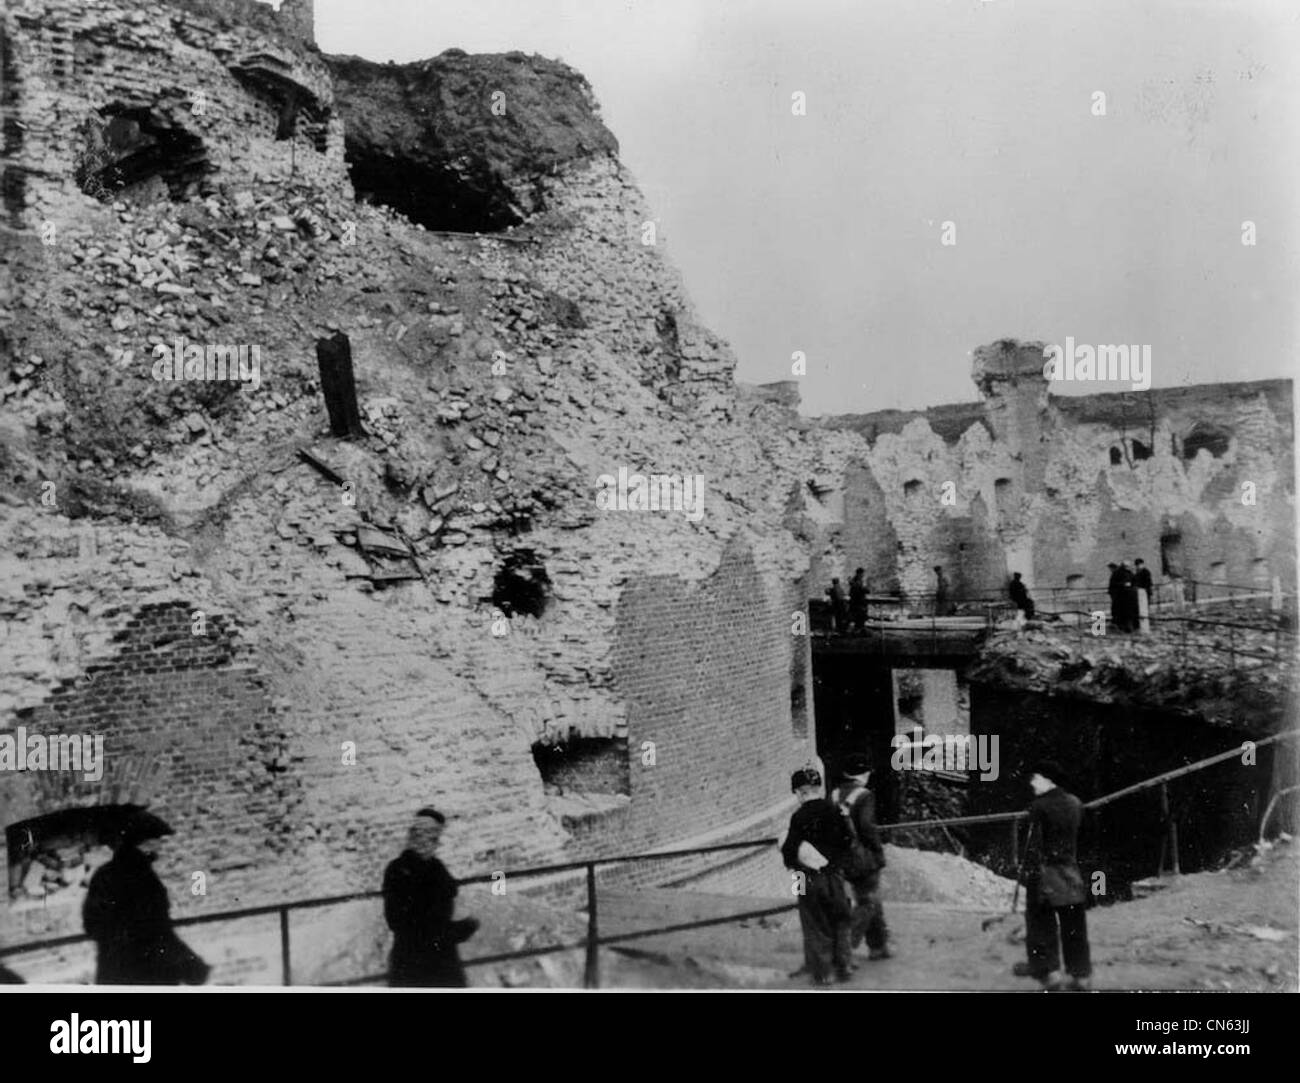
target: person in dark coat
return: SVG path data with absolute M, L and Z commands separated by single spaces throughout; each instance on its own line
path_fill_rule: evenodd
M 1123 608 L 1126 626 L 1125 630 L 1131 633 L 1139 631 L 1139 613 L 1138 590 L 1134 574 L 1126 562 L 1121 562 L 1119 568 L 1122 578 L 1122 588 Z
M 853 857 L 846 871 L 855 901 L 850 930 L 850 946 L 855 949 L 865 940 L 872 960 L 892 957 L 888 944 L 888 933 L 879 892 L 880 874 L 886 863 L 881 836 L 876 823 L 874 794 L 867 787 L 870 775 L 870 762 L 864 754 L 853 754 L 845 761 L 842 781 L 831 797 L 845 818 L 853 840 Z
M 848 605 L 839 578 L 833 578 L 831 586 L 825 592 L 830 599 L 832 611 L 833 629 L 837 634 L 844 634 L 848 629 Z
M 472 936 L 479 926 L 476 919 L 453 920 L 457 883 L 436 855 L 446 820 L 439 811 L 428 808 L 419 811 L 409 831 L 406 850 L 385 868 L 383 890 L 385 918 L 394 935 L 389 968 L 389 986 L 437 988 L 460 988 L 468 985 L 457 945 Z
M 821 796 L 822 777 L 815 768 L 808 766 L 792 773 L 791 786 L 801 805 L 793 814 L 781 850 L 786 867 L 797 873 L 795 883 L 806 965 L 814 985 L 828 985 L 833 974 L 836 981 L 848 981 L 852 971 L 850 936 L 852 907 L 844 871 L 851 860 L 851 839 L 843 817 L 832 803 Z
M 1083 813 L 1083 803 L 1061 787 L 1062 769 L 1054 762 L 1044 761 L 1032 767 L 1029 782 L 1035 796 L 1029 807 L 1029 831 L 1026 843 L 1026 936 L 1027 962 L 1015 965 L 1017 975 L 1034 977 L 1048 990 L 1066 989 L 1080 991 L 1090 988 L 1091 966 L 1086 919 L 1087 894 L 1076 856 L 1078 832 Z M 1069 981 L 1060 978 L 1062 954 Z
M 1112 624 L 1117 631 L 1127 631 L 1127 610 L 1125 597 L 1127 589 L 1131 584 L 1131 575 L 1120 565 L 1111 562 L 1108 566 L 1110 573 L 1108 584 L 1108 592 L 1111 602 L 1111 610 Z
M 83 906 L 84 931 L 97 944 L 96 984 L 159 985 L 203 984 L 211 969 L 172 931 L 167 890 L 152 868 L 161 835 L 172 830 L 151 814 L 141 813 L 129 818 L 122 827 L 113 857 L 93 874 Z
M 865 569 L 858 567 L 850 581 L 849 590 L 849 626 L 850 632 L 856 630 L 861 633 L 865 633 L 867 616 L 867 585 L 865 579 Z
M 936 574 L 935 607 L 934 611 L 936 616 L 949 616 L 956 612 L 956 607 L 951 598 L 949 583 L 941 566 L 935 566 L 933 570 Z
M 1023 581 L 1019 572 L 1014 572 L 1012 580 L 1008 587 L 1010 598 L 1019 610 L 1023 612 L 1026 619 L 1033 619 L 1035 612 L 1034 604 Z

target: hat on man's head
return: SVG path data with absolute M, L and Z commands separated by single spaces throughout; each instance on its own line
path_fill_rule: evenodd
M 1048 759 L 1033 762 L 1030 768 L 1030 775 L 1037 774 L 1059 785 L 1064 783 L 1064 771 L 1056 761 Z
M 431 807 L 423 807 L 416 814 L 416 818 L 423 817 L 429 818 L 440 824 L 445 824 L 446 820 L 444 814 Z
M 845 758 L 841 770 L 841 776 L 846 779 L 860 780 L 871 772 L 871 762 L 867 755 L 860 753 L 854 753 Z
M 814 767 L 809 765 L 796 770 L 791 777 L 791 786 L 792 792 L 805 787 L 821 787 L 822 779 L 820 772 Z

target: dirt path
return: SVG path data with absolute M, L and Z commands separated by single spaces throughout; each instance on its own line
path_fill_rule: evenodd
M 1294 991 L 1298 988 L 1297 916 L 1300 905 L 1300 848 L 1289 842 L 1262 856 L 1252 868 L 1183 876 L 1146 899 L 1089 910 L 1095 988 L 1101 990 L 1173 990 Z M 895 902 L 886 906 L 895 958 L 868 963 L 864 952 L 849 988 L 901 990 L 1035 990 L 1035 982 L 1011 976 L 1012 964 L 1024 958 L 1022 916 L 1008 917 L 985 931 L 981 926 L 992 911 L 935 903 Z M 806 981 L 785 976 L 803 961 L 797 915 L 791 913 L 645 938 L 604 952 L 612 965 L 607 985 L 630 983 L 643 987 L 803 988 Z M 760 900 L 671 890 L 602 895 L 600 919 L 602 935 L 741 912 L 764 905 Z

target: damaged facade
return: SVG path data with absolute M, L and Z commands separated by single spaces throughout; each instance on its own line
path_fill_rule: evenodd
M 1109 563 L 1143 558 L 1160 584 L 1180 580 L 1268 591 L 1276 576 L 1286 591 L 1295 591 L 1296 576 L 1292 386 L 1280 380 L 1069 397 L 1053 396 L 1044 373 L 1044 344 L 1005 340 L 974 351 L 973 375 L 984 401 L 911 413 L 893 411 L 828 419 L 826 425 L 862 434 L 871 445 L 845 477 L 841 570 L 865 566 L 873 589 L 921 595 L 934 591 L 934 565 L 943 565 L 956 596 L 1003 597 L 1010 573 L 1018 570 L 1031 590 L 1105 590 Z
M 1098 574 L 1096 561 L 1142 554 L 1177 530 L 1189 579 L 1220 552 L 1230 581 L 1247 558 L 1292 581 L 1290 413 L 1270 387 L 1246 388 L 1201 417 L 1193 392 L 1151 392 L 1158 418 L 1117 432 L 1109 406 L 1056 402 L 1018 368 L 988 368 L 986 408 L 811 423 L 793 416 L 797 391 L 737 386 L 731 350 L 704 326 L 647 224 L 655 222 L 578 73 L 537 57 L 444 55 L 403 67 L 321 55 L 311 41 L 309 3 L 199 0 L 85 7 L 67 0 L 28 0 L 5 11 L 3 237 L 9 278 L 0 282 L 0 726 L 103 732 L 108 766 L 99 783 L 26 774 L 0 778 L 11 895 L 0 903 L 0 940 L 78 933 L 80 884 L 99 852 L 92 816 L 69 821 L 70 811 L 145 801 L 177 830 L 159 867 L 180 915 L 374 889 L 415 808 L 432 803 L 448 813 L 447 864 L 463 876 L 564 859 L 745 839 L 773 832 L 789 813 L 789 773 L 814 755 L 810 649 L 791 621 L 832 575 L 866 564 L 875 589 L 930 590 L 930 565 L 946 563 L 955 586 L 1003 587 L 1009 567 L 1035 585 Z M 154 380 L 154 347 L 181 339 L 259 348 L 259 385 Z M 703 516 L 600 509 L 597 479 L 624 471 L 706 479 Z M 341 331 L 350 337 L 363 438 L 331 439 L 314 344 Z M 257 972 L 237 945 L 213 960 L 218 984 Z M 84 979 L 86 955 L 54 953 L 38 978 Z M 385 933 L 369 911 L 357 925 L 379 958 Z M 1232 506 L 1246 477 L 1258 481 L 1257 507 Z M 206 894 L 183 890 L 202 871 Z
M 55 830 L 68 810 L 145 801 L 177 830 L 159 867 L 179 915 L 375 888 L 413 809 L 432 803 L 448 812 L 447 863 L 463 875 L 594 854 L 751 837 L 787 816 L 789 770 L 811 757 L 806 640 L 790 633 L 808 587 L 800 479 L 829 470 L 768 403 L 738 403 L 730 350 L 698 323 L 678 276 L 643 230 L 652 216 L 592 110 L 584 119 L 590 138 L 563 139 L 546 116 L 526 124 L 511 191 L 522 225 L 498 238 L 432 234 L 374 197 L 355 202 L 329 64 L 303 35 L 265 32 L 223 4 L 158 4 L 88 11 L 55 2 L 10 10 L 5 29 L 28 130 L 7 155 L 9 282 L 0 284 L 4 417 L 0 438 L 0 613 L 4 621 L 3 725 L 97 727 L 105 734 L 106 780 L 56 787 L 28 772 L 0 779 L 12 892 L 0 920 L 6 942 L 80 931 L 76 861 L 98 852 L 92 822 L 74 839 Z M 87 193 L 77 179 L 77 125 L 116 116 L 114 103 L 148 118 L 151 162 L 170 161 L 156 132 L 200 139 L 204 154 L 179 171 Z M 621 469 L 707 478 L 704 516 L 600 510 L 596 479 Z M 178 340 L 259 346 L 260 383 L 153 380 L 154 347 Z M 314 345 L 339 331 L 350 336 L 364 438 L 330 438 Z M 582 79 L 546 60 L 484 57 L 516 112 L 543 108 L 559 78 L 585 102 Z M 275 943 L 241 947 L 237 936 L 215 952 L 213 981 L 247 980 Z M 385 935 L 379 914 L 366 910 L 349 938 L 374 950 L 341 975 L 381 964 Z M 41 959 L 37 977 L 82 980 L 90 963 L 84 949 Z M 462 92 L 438 123 L 492 132 L 491 98 L 469 117 Z M 81 44 L 75 80 L 41 67 L 64 37 Z M 440 87 L 475 67 L 451 54 Z M 205 873 L 206 894 L 185 891 L 196 871 Z M 470 162 L 468 187 L 491 173 Z M 682 876 L 681 863 L 646 874 Z

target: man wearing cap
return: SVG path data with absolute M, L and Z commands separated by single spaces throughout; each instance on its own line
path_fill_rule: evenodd
M 845 762 L 841 782 L 831 797 L 844 817 L 852 838 L 852 857 L 847 870 L 848 881 L 852 887 L 856 904 L 851 921 L 851 948 L 857 948 L 865 939 L 871 960 L 890 958 L 892 954 L 887 945 L 888 933 L 879 892 L 880 873 L 886 863 L 880 833 L 876 825 L 874 795 L 867 787 L 870 775 L 869 759 L 863 754 L 852 754 Z
M 815 986 L 829 985 L 832 976 L 840 982 L 848 981 L 852 970 L 850 939 L 851 903 L 843 871 L 851 859 L 851 840 L 843 818 L 832 803 L 823 797 L 821 772 L 808 765 L 792 774 L 791 787 L 801 805 L 794 812 L 781 849 L 786 867 L 792 870 L 805 952 L 805 962 Z
M 1083 803 L 1059 785 L 1064 773 L 1056 762 L 1042 761 L 1033 767 L 1028 780 L 1035 796 L 1029 807 L 1029 831 L 1026 844 L 1026 945 L 1028 962 L 1015 965 L 1015 974 L 1037 978 L 1047 990 L 1088 990 L 1091 968 L 1086 922 L 1086 892 L 1076 856 L 1078 831 L 1083 812 Z M 1061 979 L 1060 971 L 1062 954 L 1069 980 Z
M 472 936 L 479 926 L 476 919 L 453 920 L 457 883 L 436 855 L 445 824 L 445 816 L 433 808 L 420 809 L 409 830 L 406 848 L 385 870 L 383 888 L 385 918 L 394 935 L 389 972 L 389 986 L 410 986 L 430 988 L 459 988 L 468 985 L 456 945 Z

